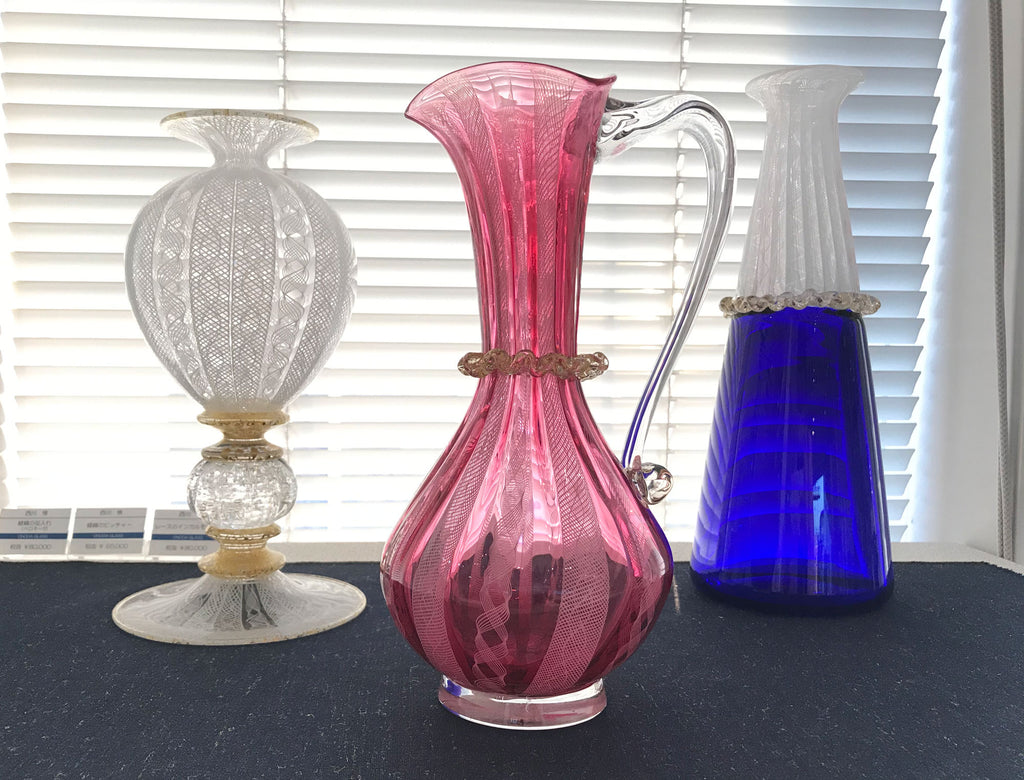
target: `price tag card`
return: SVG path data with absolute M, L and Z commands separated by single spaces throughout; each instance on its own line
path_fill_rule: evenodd
M 71 509 L 35 509 L 5 508 L 0 513 L 0 554 L 25 555 L 65 555 L 68 532 L 70 524 Z
M 187 510 L 155 510 L 153 532 L 148 553 L 153 556 L 201 556 L 214 552 L 219 544 L 204 533 L 204 525 L 198 516 Z
M 68 551 L 70 555 L 142 555 L 146 508 L 81 508 L 76 511 L 72 537 Z

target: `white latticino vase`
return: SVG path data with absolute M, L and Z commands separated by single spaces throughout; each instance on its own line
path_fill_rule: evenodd
M 334 349 L 351 314 L 355 291 L 356 260 L 346 228 L 328 204 L 308 187 L 268 168 L 269 155 L 316 138 L 316 127 L 293 117 L 250 111 L 213 110 L 175 113 L 162 121 L 170 135 L 205 146 L 214 156 L 213 166 L 165 185 L 141 210 L 132 227 L 126 250 L 126 283 L 133 311 L 150 346 L 171 374 L 205 409 L 198 419 L 221 430 L 223 441 L 205 449 L 189 480 L 189 503 L 222 548 L 200 561 L 203 578 L 150 588 L 125 599 L 114 609 L 114 621 L 126 631 L 155 640 L 194 644 L 239 644 L 276 641 L 325 630 L 354 618 L 366 606 L 362 592 L 348 584 L 326 578 L 282 573 L 283 556 L 266 548 L 267 540 L 280 532 L 274 522 L 288 514 L 296 498 L 296 480 L 280 449 L 263 438 L 267 429 L 287 421 L 286 407 L 317 374 Z

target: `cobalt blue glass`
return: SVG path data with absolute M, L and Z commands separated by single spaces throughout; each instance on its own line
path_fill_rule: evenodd
M 877 421 L 864 322 L 859 314 L 823 308 L 785 309 L 781 311 L 745 314 L 732 320 L 714 419 L 691 562 L 692 577 L 701 589 L 734 601 L 795 611 L 844 611 L 882 601 L 891 590 L 890 548 Z

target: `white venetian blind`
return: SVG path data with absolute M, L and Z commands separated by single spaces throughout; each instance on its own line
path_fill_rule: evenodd
M 776 67 L 827 61 L 864 67 L 867 80 L 842 111 L 844 163 L 863 288 L 883 299 L 883 310 L 869 320 L 892 520 L 898 539 L 910 466 L 929 183 L 940 26 L 939 0 L 703 2 L 543 2 L 247 0 L 75 3 L 68 0 L 7 0 L 3 52 L 11 237 L 4 344 L 8 484 L 13 502 L 22 505 L 170 505 L 184 501 L 184 476 L 216 433 L 193 421 L 198 409 L 153 358 L 132 318 L 123 287 L 121 254 L 130 222 L 147 197 L 166 182 L 207 163 L 204 151 L 163 136 L 157 121 L 175 109 L 211 107 L 287 110 L 320 126 L 320 141 L 288 152 L 287 170 L 331 201 L 350 228 L 361 263 L 356 311 L 339 348 L 321 375 L 291 409 L 292 422 L 278 434 L 300 479 L 300 501 L 290 525 L 299 538 L 375 540 L 385 537 L 460 421 L 476 384 L 454 368 L 459 356 L 480 346 L 472 253 L 461 189 L 442 146 L 401 113 L 421 86 L 458 67 L 494 59 L 538 59 L 594 76 L 618 73 L 616 96 L 630 100 L 683 89 L 710 97 L 733 124 L 739 151 L 737 206 L 730 239 L 703 313 L 684 352 L 649 440 L 648 456 L 671 466 L 678 486 L 662 515 L 671 540 L 690 538 L 727 322 L 717 313 L 717 299 L 733 291 L 758 164 L 764 112 L 742 92 L 748 78 Z M 580 331 L 581 350 L 607 352 L 613 369 L 584 389 L 613 449 L 619 451 L 636 400 L 671 318 L 674 297 L 683 286 L 703 216 L 703 161 L 687 144 L 665 136 L 596 168 L 587 225 Z

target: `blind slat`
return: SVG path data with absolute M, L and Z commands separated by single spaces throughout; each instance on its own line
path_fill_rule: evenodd
M 593 2 L 565 0 L 519 0 L 516 5 L 515 22 L 523 27 L 577 32 L 583 30 L 602 30 L 615 32 L 658 31 L 677 32 L 680 24 L 680 10 L 675 3 L 641 2 Z M 438 26 L 500 28 L 508 25 L 510 17 L 508 9 L 498 5 L 475 2 L 471 0 L 426 0 L 403 6 L 401 25 L 433 28 Z M 391 26 L 395 22 L 393 6 L 373 0 L 348 0 L 343 5 L 329 0 L 286 0 L 286 15 L 297 22 L 374 24 Z

